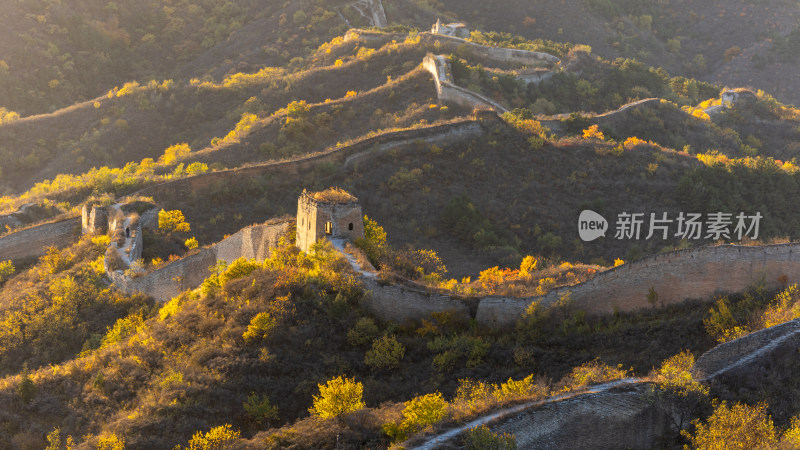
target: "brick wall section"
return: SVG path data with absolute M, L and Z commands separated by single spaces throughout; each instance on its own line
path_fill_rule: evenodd
M 784 337 L 789 338 L 782 340 L 788 345 L 795 349 L 800 338 L 800 318 L 791 321 L 751 333 L 745 336 L 719 345 L 700 356 L 696 362 L 693 370 L 695 377 L 703 377 L 715 374 L 719 370 L 723 369 L 740 360 L 747 355 L 776 343 Z
M 627 384 L 598 392 L 584 394 L 565 399 L 550 399 L 513 413 L 509 413 L 489 424 L 493 432 L 515 434 L 518 447 L 539 449 L 584 448 L 614 449 L 619 448 L 658 448 L 670 434 L 668 418 L 650 402 L 649 393 L 652 383 L 635 380 Z M 753 333 L 738 339 L 718 345 L 701 356 L 693 369 L 695 377 L 714 376 L 705 380 L 726 384 L 737 383 L 737 377 L 747 376 L 751 367 L 769 361 L 769 356 L 775 353 L 790 355 L 800 346 L 800 318 Z
M 541 52 L 537 52 L 525 50 L 484 46 L 470 42 L 458 37 L 426 33 L 419 33 L 432 40 L 445 43 L 453 43 L 459 45 L 465 45 L 468 50 L 483 57 L 501 62 L 510 62 L 519 63 L 530 67 L 543 66 L 551 66 L 560 63 L 560 59 L 556 56 Z
M 493 101 L 479 94 L 455 85 L 452 76 L 450 63 L 444 56 L 428 54 L 423 58 L 423 67 L 432 74 L 435 84 L 438 98 L 440 102 L 454 103 L 469 109 L 484 107 L 489 107 L 500 113 L 506 112 L 507 109 Z
M 544 296 L 531 298 L 510 298 L 488 297 L 479 303 L 476 320 L 481 324 L 492 326 L 511 326 L 533 300 L 546 305 L 551 304 L 568 293 L 576 306 L 592 314 L 612 313 L 616 310 L 629 311 L 651 307 L 648 297 L 651 286 L 658 296 L 656 307 L 689 299 L 708 299 L 716 294 L 741 292 L 764 279 L 767 289 L 780 289 L 782 285 L 777 278 L 786 274 L 789 284 L 800 282 L 800 244 L 781 244 L 766 246 L 749 246 L 727 245 L 675 251 L 656 255 L 600 273 L 590 280 L 578 285 L 556 289 Z
M 476 55 L 502 63 L 507 62 L 518 63 L 530 67 L 548 67 L 561 63 L 560 58 L 547 53 L 516 49 L 489 47 L 474 43 L 458 37 L 436 34 L 421 31 L 420 35 L 425 41 L 438 42 L 447 45 L 447 49 L 460 47 Z M 351 29 L 345 35 L 344 40 L 351 40 L 356 34 L 361 39 L 369 41 L 381 40 L 388 41 L 392 39 L 400 41 L 407 37 L 407 33 L 388 33 L 357 29 Z
M 143 228 L 154 230 L 158 229 L 158 218 L 159 208 L 153 208 L 141 214 L 139 222 Z
M 400 323 L 425 317 L 429 317 L 433 312 L 451 311 L 464 319 L 470 319 L 469 308 L 465 303 L 447 296 L 416 290 L 406 287 L 395 285 L 389 285 L 383 286 L 373 279 L 364 279 L 365 289 L 370 292 L 363 301 L 362 305 L 369 311 L 384 320 L 392 320 Z
M 143 276 L 132 278 L 125 277 L 121 271 L 117 271 L 109 275 L 117 288 L 126 293 L 131 294 L 138 292 L 151 296 L 161 302 L 167 301 L 185 290 L 198 287 L 209 274 L 208 268 L 216 264 L 216 252 L 211 248 L 205 248 L 194 254 L 190 255 Z
M 243 257 L 249 259 L 254 259 L 262 261 L 271 255 L 272 248 L 276 247 L 280 238 L 288 231 L 290 222 L 288 221 L 279 221 L 244 228 L 233 235 L 221 241 L 213 246 L 216 250 L 216 259 L 225 261 L 229 263 L 239 258 Z
M 37 258 L 45 253 L 46 248 L 53 246 L 62 248 L 75 242 L 81 232 L 81 218 L 77 217 L 62 221 L 41 225 L 13 233 L 0 238 L 0 261 L 10 260 L 16 262 Z
M 516 437 L 518 448 L 553 449 L 608 449 L 631 448 L 636 449 L 653 448 L 668 430 L 666 417 L 647 400 L 646 393 L 649 388 L 649 383 L 640 383 L 635 385 L 617 388 L 605 392 L 586 394 L 528 409 L 512 417 L 508 417 L 491 425 L 492 432 L 511 433 Z
M 631 311 L 653 307 L 648 297 L 651 286 L 658 296 L 656 307 L 692 299 L 706 300 L 717 294 L 740 292 L 764 279 L 767 289 L 778 289 L 782 287 L 777 278 L 786 274 L 790 284 L 800 281 L 800 244 L 782 244 L 768 246 L 746 246 L 728 245 L 677 251 L 653 256 L 600 273 L 585 283 L 553 290 L 545 296 L 522 298 L 491 296 L 476 299 L 477 307 L 473 315 L 479 325 L 491 327 L 512 327 L 533 301 L 548 306 L 568 294 L 575 306 L 592 314 L 607 314 L 615 311 Z M 372 297 L 364 304 L 372 313 L 384 320 L 406 321 L 428 317 L 431 312 L 455 310 L 472 316 L 471 308 L 463 301 L 443 295 L 423 292 L 400 286 L 381 286 L 372 280 L 366 280 L 367 288 L 373 291 Z
M 489 426 L 494 432 L 514 434 L 519 448 L 554 449 L 585 449 L 652 448 L 667 431 L 666 419 L 645 397 L 649 384 L 643 383 L 635 386 L 614 389 L 604 392 L 582 395 L 568 399 L 541 405 Z
M 255 225 L 244 229 L 218 243 L 166 265 L 159 269 L 142 276 L 134 278 L 125 277 L 120 270 L 109 274 L 115 286 L 122 291 L 131 294 L 137 291 L 150 296 L 161 302 L 167 301 L 185 290 L 197 288 L 209 274 L 209 268 L 215 266 L 218 260 L 224 260 L 230 263 L 240 257 L 262 260 L 267 258 L 280 237 L 288 231 L 290 221 Z
M 253 166 L 207 173 L 181 179 L 168 181 L 145 188 L 131 195 L 151 196 L 157 201 L 203 190 L 227 181 L 273 174 L 284 176 L 305 173 L 321 164 L 347 165 L 368 158 L 388 149 L 420 141 L 431 143 L 444 144 L 457 142 L 482 135 L 484 131 L 479 121 L 472 119 L 464 119 L 444 124 L 385 133 L 380 135 L 366 138 L 347 146 L 331 149 L 296 160 L 266 163 Z

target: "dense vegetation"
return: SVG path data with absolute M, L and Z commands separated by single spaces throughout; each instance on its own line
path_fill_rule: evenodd
M 398 282 L 457 295 L 536 295 L 590 278 L 599 270 L 650 254 L 704 243 L 669 239 L 580 241 L 575 230 L 575 215 L 587 207 L 610 218 L 621 212 L 761 212 L 761 241 L 796 236 L 800 220 L 790 201 L 800 189 L 797 158 L 800 111 L 762 92 L 741 91 L 744 101 L 710 116 L 704 110 L 719 103 L 721 85 L 709 84 L 754 44 L 750 26 L 735 46 L 703 33 L 718 14 L 702 4 L 683 12 L 656 2 L 587 0 L 556 19 L 546 7 L 535 17 L 525 14 L 541 2 L 505 2 L 516 9 L 513 24 L 471 34 L 475 44 L 549 52 L 563 59 L 550 79 L 528 85 L 516 77 L 531 68 L 489 61 L 461 44 L 418 33 L 438 16 L 497 19 L 478 5 L 433 0 L 401 0 L 384 4 L 393 24 L 386 33 L 367 31 L 343 37 L 348 25 L 366 27 L 371 23 L 352 3 L 315 0 L 230 2 L 139 0 L 127 3 L 23 0 L 0 11 L 0 211 L 20 210 L 0 233 L 73 214 L 83 202 L 111 204 L 124 195 L 152 186 L 152 198 L 135 197 L 135 205 L 161 208 L 159 231 L 145 231 L 145 253 L 135 269 L 152 269 L 251 223 L 294 212 L 298 193 L 338 184 L 356 195 L 364 206 L 366 238 L 357 244 L 381 273 L 381 282 Z M 200 287 L 159 306 L 141 296 L 124 296 L 107 286 L 102 263 L 109 237 L 89 236 L 29 263 L 0 262 L 0 447 L 176 448 L 385 447 L 421 433 L 456 424 L 507 404 L 581 390 L 589 384 L 650 373 L 656 400 L 680 418 L 667 445 L 699 447 L 748 435 L 744 446 L 794 444 L 798 436 L 796 361 L 777 354 L 751 373 L 734 373 L 711 387 L 699 384 L 688 374 L 696 354 L 752 331 L 800 317 L 798 287 L 788 286 L 776 295 L 758 286 L 742 294 L 630 313 L 590 317 L 565 296 L 550 309 L 533 304 L 510 330 L 489 330 L 447 312 L 408 323 L 382 322 L 362 307 L 367 292 L 341 255 L 323 243 L 307 255 L 296 250 L 289 235 L 268 260 L 219 263 Z M 475 119 L 484 131 L 480 137 L 436 145 L 418 140 L 386 151 L 376 144 L 371 159 L 342 167 L 326 163 L 253 177 L 223 176 L 212 182 L 180 183 L 183 179 L 220 170 L 306 156 L 389 132 Z M 429 74 L 418 66 L 427 52 L 449 55 L 456 82 L 512 109 L 500 117 L 439 103 Z M 775 35 L 766 52 L 748 57 L 755 66 L 793 64 L 797 30 Z M 477 427 L 458 439 L 465 448 L 510 448 L 514 437 Z M 582 35 L 559 25 L 589 11 L 606 22 Z M 788 6 L 771 6 L 757 13 L 760 21 L 797 12 Z M 718 13 L 729 20 L 753 8 L 738 4 Z M 653 97 L 660 99 L 613 112 L 628 103 Z
M 289 434 L 284 431 L 256 432 L 306 416 L 318 385 L 345 373 L 363 383 L 363 399 L 370 408 L 365 423 L 395 421 L 396 407 L 376 407 L 386 401 L 402 401 L 420 393 L 443 392 L 457 404 L 468 399 L 478 403 L 479 392 L 502 401 L 507 390 L 527 396 L 536 383 L 539 395 L 564 386 L 572 390 L 593 381 L 621 375 L 597 362 L 572 370 L 598 356 L 642 374 L 682 348 L 706 349 L 710 342 L 703 328 L 705 305 L 691 304 L 639 314 L 624 314 L 606 318 L 588 318 L 567 302 L 549 311 L 532 310 L 514 331 L 489 333 L 443 313 L 417 323 L 398 324 L 376 321 L 358 306 L 364 292 L 346 264 L 330 246 L 318 245 L 311 256 L 299 253 L 289 239 L 266 262 L 239 260 L 228 266 L 220 265 L 196 292 L 183 294 L 157 309 L 131 308 L 93 344 L 87 344 L 78 359 L 5 380 L 6 423 L 5 440 L 31 438 L 31 424 L 50 430 L 58 426 L 62 435 L 82 436 L 91 431 L 90 443 L 114 433 L 133 447 L 165 447 L 187 441 L 196 433 L 229 423 L 256 442 L 296 442 L 314 446 L 329 442 L 331 435 Z M 344 439 L 354 442 L 384 442 L 392 435 L 370 425 L 360 431 L 350 422 L 339 422 Z M 458 406 L 467 409 L 452 416 L 452 421 L 490 406 L 492 402 Z M 558 384 L 549 386 L 525 377 L 534 372 L 539 380 L 565 378 Z M 316 419 L 305 419 L 301 428 L 323 426 L 325 414 Z M 498 394 L 492 394 L 489 384 L 470 385 L 465 379 L 497 384 Z M 502 386 L 510 379 L 526 381 L 528 387 Z M 49 335 L 63 339 L 66 329 L 54 328 Z M 35 350 L 37 341 L 23 343 L 26 349 Z M 79 300 L 68 296 L 63 302 L 72 304 Z M 47 255 L 37 268 L 54 259 Z M 648 339 L 630 338 L 647 333 Z M 39 360 L 30 357 L 31 369 Z M 85 428 L 90 423 L 101 428 Z

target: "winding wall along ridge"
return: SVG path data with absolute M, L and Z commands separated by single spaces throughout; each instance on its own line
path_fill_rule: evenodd
M 239 258 L 263 260 L 269 257 L 273 248 L 277 246 L 279 238 L 287 232 L 292 221 L 282 221 L 275 223 L 267 223 L 245 227 L 233 235 L 213 245 L 204 248 L 179 260 L 173 262 L 143 276 L 133 278 L 126 276 L 121 270 L 111 271 L 106 266 L 106 272 L 118 289 L 128 294 L 139 292 L 151 296 L 161 302 L 167 301 L 184 291 L 196 288 L 210 275 L 213 268 L 221 260 L 230 263 Z
M 656 406 L 650 393 L 653 383 L 637 378 L 630 378 L 591 387 L 585 393 L 560 395 L 507 408 L 478 418 L 466 424 L 435 435 L 413 448 L 431 450 L 447 444 L 466 431 L 477 426 L 486 425 L 494 432 L 514 434 L 519 449 L 544 449 L 581 448 L 609 449 L 624 448 L 656 448 L 668 431 L 668 419 Z M 800 344 L 800 319 L 795 319 L 716 346 L 697 359 L 693 373 L 704 382 L 712 382 L 719 379 L 728 372 L 756 364 L 774 352 L 795 351 Z
M 761 246 L 724 245 L 681 250 L 646 257 L 641 260 L 598 273 L 595 277 L 581 284 L 556 289 L 541 297 L 523 298 L 489 297 L 481 300 L 477 312 L 477 319 L 480 323 L 493 326 L 512 326 L 533 301 L 546 305 L 552 304 L 567 294 L 577 307 L 591 314 L 612 313 L 616 311 L 631 311 L 639 309 L 676 303 L 689 299 L 708 299 L 716 294 L 741 292 L 750 286 L 763 281 L 767 289 L 780 289 L 784 284 L 778 279 L 785 274 L 790 284 L 800 281 L 800 243 Z M 652 304 L 652 291 L 657 297 Z
M 479 121 L 475 119 L 464 119 L 442 124 L 390 132 L 364 138 L 354 143 L 292 160 L 271 162 L 238 168 L 206 173 L 184 178 L 162 182 L 142 189 L 130 195 L 151 196 L 155 198 L 200 190 L 207 188 L 219 182 L 246 177 L 255 177 L 278 172 L 283 175 L 296 175 L 322 164 L 351 165 L 366 158 L 376 155 L 384 151 L 420 142 L 443 144 L 457 142 L 482 135 L 484 131 Z
M 47 248 L 51 246 L 62 248 L 72 243 L 81 235 L 81 218 L 77 217 L 56 222 L 44 224 L 19 231 L 0 237 L 0 262 L 10 260 L 15 263 L 39 257 L 44 254 Z
M 475 92 L 456 85 L 453 80 L 450 63 L 444 56 L 428 54 L 423 58 L 423 67 L 433 75 L 438 98 L 440 102 L 451 102 L 470 109 L 478 107 L 487 106 L 499 113 L 503 113 L 508 111 L 505 107 Z

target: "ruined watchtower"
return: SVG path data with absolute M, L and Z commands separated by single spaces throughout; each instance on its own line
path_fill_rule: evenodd
M 436 34 L 456 37 L 466 39 L 470 37 L 470 32 L 468 27 L 463 23 L 456 23 L 442 24 L 439 18 L 437 22 L 432 26 L 431 31 L 432 34 Z
M 345 238 L 353 240 L 364 236 L 363 226 L 362 211 L 357 198 L 340 188 L 330 188 L 319 192 L 308 192 L 304 190 L 298 201 L 296 244 L 303 251 L 307 251 L 317 241 L 325 237 L 334 238 Z
M 95 205 L 88 203 L 83 205 L 82 210 L 82 234 L 99 233 L 106 233 L 108 230 L 108 212 L 107 207 L 99 205 Z

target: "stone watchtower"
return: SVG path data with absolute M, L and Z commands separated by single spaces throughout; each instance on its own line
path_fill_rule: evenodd
M 344 238 L 352 240 L 364 237 L 362 210 L 357 198 L 339 188 L 330 188 L 323 191 L 310 193 L 304 190 L 298 200 L 296 244 L 303 251 L 307 252 L 314 243 L 323 238 Z
M 108 214 L 107 207 L 87 203 L 82 206 L 82 234 L 101 233 L 106 233 L 108 230 Z

